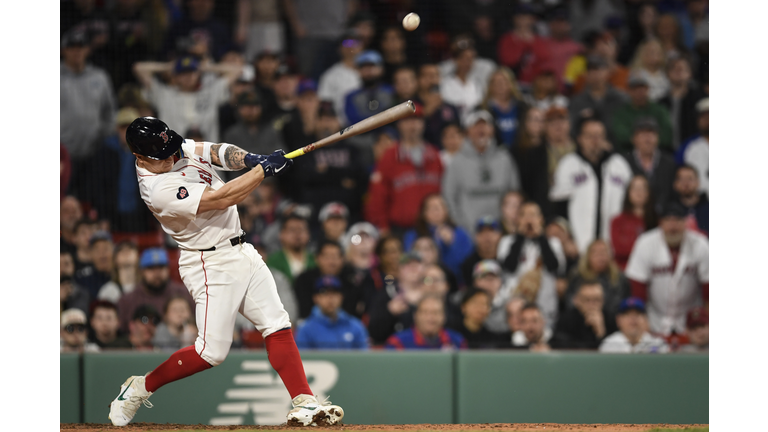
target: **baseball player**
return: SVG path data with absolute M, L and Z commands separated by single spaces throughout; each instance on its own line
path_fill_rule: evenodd
M 340 421 L 344 414 L 341 407 L 318 401 L 309 387 L 300 356 L 291 332 L 291 323 L 278 295 L 272 274 L 252 245 L 244 242 L 244 233 L 241 229 L 236 205 L 251 193 L 265 177 L 283 175 L 294 162 L 286 157 L 281 149 L 267 156 L 249 153 L 233 145 L 185 140 L 160 120 L 150 117 L 142 117 L 135 120 L 127 129 L 126 140 L 136 158 L 136 168 L 141 196 L 167 233 L 177 241 L 180 249 L 179 272 L 196 303 L 195 317 L 199 332 L 194 345 L 179 350 L 147 375 L 129 377 L 121 386 L 119 395 L 111 402 L 109 418 L 115 426 L 124 426 L 132 420 L 141 404 L 151 408 L 148 398 L 162 386 L 220 364 L 226 358 L 232 342 L 236 316 L 238 312 L 254 324 L 264 337 L 270 363 L 280 376 L 292 398 L 293 409 L 287 414 L 288 425 L 331 425 Z M 247 168 L 252 170 L 226 184 L 215 170 L 234 171 Z

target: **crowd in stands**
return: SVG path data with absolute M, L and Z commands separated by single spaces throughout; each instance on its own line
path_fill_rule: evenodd
M 709 335 L 708 207 L 708 1 L 702 0 L 450 0 L 430 1 L 328 0 L 61 0 L 61 100 L 60 281 L 61 351 L 174 350 L 195 343 L 195 303 L 178 275 L 178 245 L 163 232 L 139 195 L 133 156 L 124 140 L 127 126 L 139 116 L 155 116 L 189 140 L 231 143 L 256 154 L 295 150 L 409 99 L 417 106 L 414 116 L 298 157 L 288 176 L 267 179 L 238 206 L 242 230 L 270 267 L 300 349 L 447 349 L 586 350 L 627 353 L 707 352 Z M 263 339 L 250 322 L 238 317 L 233 348 L 264 349 Z M 399 23 L 408 11 L 420 14 L 421 26 L 409 33 Z M 226 172 L 227 181 L 242 173 Z

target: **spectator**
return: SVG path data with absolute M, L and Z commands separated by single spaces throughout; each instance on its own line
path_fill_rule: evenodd
M 432 235 L 419 235 L 413 242 L 409 251 L 416 254 L 418 254 L 425 266 L 425 274 L 439 270 L 440 275 L 432 277 L 426 274 L 425 280 L 430 279 L 431 280 L 440 279 L 440 286 L 446 286 L 445 293 L 454 293 L 458 291 L 459 287 L 457 280 L 457 276 L 441 261 L 437 244 Z
M 384 81 L 392 83 L 397 87 L 397 80 L 395 76 L 397 71 L 402 68 L 413 69 L 408 64 L 410 63 L 407 58 L 406 39 L 403 33 L 403 28 L 397 24 L 386 28 L 381 31 L 380 50 L 383 60 L 384 74 L 383 72 Z M 415 71 L 413 71 L 413 91 L 415 94 Z M 400 99 L 401 102 L 410 98 Z
M 460 123 L 459 111 L 455 106 L 443 100 L 440 90 L 440 74 L 439 67 L 433 63 L 424 63 L 418 68 L 417 92 L 413 101 L 421 105 L 423 115 L 425 119 L 425 131 L 424 136 L 426 141 L 435 145 L 451 154 L 459 151 L 450 146 L 456 141 L 450 141 L 447 145 L 443 141 L 446 127 Z
M 558 88 L 557 73 L 554 67 L 547 64 L 536 66 L 532 73 L 531 84 L 527 91 L 523 95 L 523 100 L 529 107 L 537 107 L 545 112 L 553 107 L 558 107 L 567 108 L 569 103 L 568 98 L 561 94 Z
M 218 111 L 219 105 L 228 101 L 230 85 L 242 74 L 242 66 L 235 64 L 216 64 L 208 62 L 201 63 L 196 57 L 186 56 L 167 63 L 146 61 L 135 63 L 133 68 L 136 77 L 142 85 L 149 101 L 157 108 L 158 116 L 174 130 L 185 131 L 195 127 L 199 128 L 206 141 L 219 142 L 220 138 Z M 154 74 L 161 73 L 171 73 L 171 79 L 168 84 L 161 82 Z M 220 77 L 213 79 L 200 79 L 203 72 L 220 73 Z M 197 1 L 211 1 L 209 0 L 193 0 Z
M 392 290 L 396 290 L 395 279 L 398 273 L 400 262 L 404 252 L 402 247 L 402 243 L 400 239 L 396 237 L 386 235 L 382 235 L 376 242 L 374 249 L 375 264 L 371 269 L 371 277 L 373 281 L 372 290 L 365 292 L 364 297 L 367 308 L 367 313 L 371 312 L 374 302 L 381 291 L 387 289 Z M 390 299 L 389 294 L 386 299 Z
M 461 320 L 451 327 L 461 334 L 467 342 L 468 349 L 491 349 L 503 347 L 509 345 L 509 341 L 505 333 L 495 333 L 490 331 L 485 325 L 485 321 L 489 317 L 491 309 L 491 298 L 489 293 L 483 290 L 474 288 L 471 288 L 464 292 L 461 302 Z
M 292 62 L 283 62 L 277 68 L 274 73 L 273 90 L 275 100 L 273 104 L 264 106 L 264 111 L 262 115 L 266 120 L 274 123 L 275 128 L 282 131 L 283 125 L 301 116 L 298 107 L 299 100 L 298 89 L 301 80 L 297 70 Z M 302 124 L 299 130 L 304 129 Z
M 623 92 L 627 87 L 627 81 L 630 74 L 628 68 L 622 64 L 618 62 L 618 43 L 615 37 L 608 31 L 601 32 L 593 30 L 585 39 L 587 47 L 586 52 L 582 55 L 573 57 L 566 68 L 566 75 L 571 77 L 573 86 L 571 90 L 571 94 L 579 94 L 583 92 L 586 84 L 586 73 L 590 58 L 600 59 L 607 64 L 608 72 L 608 82 L 609 86 Z M 572 98 L 571 103 L 575 103 Z
M 310 315 L 299 327 L 296 333 L 296 343 L 298 348 L 303 349 L 368 349 L 368 334 L 366 328 L 360 320 L 344 311 L 341 306 L 344 298 L 341 280 L 334 276 L 324 276 L 317 279 L 314 285 L 314 291 L 312 298 L 314 304 Z
M 648 94 L 648 99 L 652 102 L 656 102 L 664 96 L 669 90 L 670 84 L 665 72 L 666 60 L 664 53 L 663 47 L 658 39 L 652 38 L 645 41 L 638 46 L 636 53 L 631 65 L 632 73 L 642 78 L 647 82 L 649 87 Z
M 616 15 L 624 12 L 624 4 L 604 0 L 591 1 L 583 0 L 575 0 L 566 3 L 568 8 L 570 20 L 573 26 L 571 33 L 575 39 L 581 40 L 588 31 L 597 28 L 601 28 L 607 20 Z
M 513 296 L 505 305 L 507 321 L 509 327 L 510 333 L 509 341 L 512 342 L 512 337 L 522 338 L 522 344 L 524 344 L 525 337 L 521 331 L 522 327 L 521 312 L 523 308 L 527 303 L 524 298 L 517 296 Z M 545 332 L 549 331 L 546 327 Z
M 554 174 L 561 159 L 566 155 L 572 153 L 576 150 L 576 145 L 571 136 L 571 123 L 568 112 L 565 108 L 559 107 L 553 107 L 546 111 L 545 116 L 544 138 L 547 151 L 548 163 L 547 171 L 548 177 L 548 188 L 551 188 L 554 183 Z
M 661 14 L 656 22 L 655 33 L 662 48 L 663 58 L 669 59 L 689 54 L 687 48 L 683 42 L 681 28 L 675 15 L 671 13 Z
M 443 299 L 435 295 L 425 295 L 417 304 L 413 319 L 414 323 L 413 327 L 396 333 L 387 339 L 385 348 L 400 350 L 407 349 L 462 349 L 467 348 L 467 342 L 461 334 L 453 330 L 444 327 L 446 319 Z
M 579 283 L 575 289 L 573 300 L 574 307 L 561 316 L 558 320 L 554 336 L 550 343 L 554 349 L 576 349 L 597 350 L 603 339 L 616 331 L 615 319 L 614 314 L 606 311 L 604 301 L 603 288 L 599 282 L 588 282 L 584 280 Z
M 142 252 L 139 264 L 140 270 L 140 282 L 133 291 L 122 296 L 117 304 L 120 320 L 120 327 L 123 332 L 130 332 L 130 321 L 136 318 L 134 314 L 141 311 L 140 307 L 144 305 L 152 308 L 158 322 L 162 318 L 158 311 L 163 309 L 168 299 L 176 295 L 186 298 L 191 309 L 195 309 L 195 303 L 185 286 L 171 279 L 167 252 L 161 248 L 148 248 Z
M 316 267 L 310 268 L 298 275 L 293 282 L 293 287 L 299 308 L 299 319 L 305 319 L 311 315 L 313 306 L 313 296 L 315 288 L 315 282 L 320 278 L 326 276 L 333 276 L 340 280 L 340 289 L 344 297 L 342 308 L 352 316 L 361 317 L 364 312 L 364 301 L 363 296 L 350 281 L 351 269 L 345 263 L 343 249 L 337 241 L 324 240 L 318 247 L 315 259 Z
M 583 90 L 571 97 L 568 109 L 570 113 L 570 117 L 573 124 L 577 124 L 583 119 L 593 117 L 599 119 L 602 123 L 610 125 L 613 113 L 620 107 L 626 104 L 628 98 L 626 94 L 614 87 L 610 81 L 610 66 L 602 57 L 592 57 L 587 60 Z
M 283 0 L 282 4 L 284 13 L 292 31 L 293 41 L 296 57 L 299 61 L 299 68 L 302 75 L 314 79 L 318 79 L 321 73 L 329 68 L 335 61 L 334 51 L 338 40 L 344 34 L 345 24 L 355 15 L 357 2 L 348 0 Z
M 672 184 L 674 180 L 676 166 L 673 157 L 669 154 L 658 150 L 659 135 L 658 125 L 653 118 L 639 118 L 634 126 L 632 138 L 633 150 L 624 154 L 634 174 L 642 174 L 648 179 L 652 195 L 655 199 L 655 208 L 659 209 L 672 198 Z
M 689 165 L 683 165 L 677 168 L 673 188 L 678 201 L 688 212 L 686 223 L 688 229 L 695 231 L 708 236 L 709 230 L 709 204 L 707 194 L 699 191 L 699 184 L 698 173 L 696 169 Z
M 648 326 L 648 319 L 644 302 L 638 298 L 631 297 L 626 299 L 621 303 L 616 319 L 618 330 L 605 338 L 601 343 L 598 349 L 600 353 L 665 353 L 670 350 L 663 339 L 652 335 L 646 330 Z
M 584 252 L 589 244 L 596 238 L 608 238 L 611 219 L 620 212 L 625 190 L 631 178 L 631 169 L 625 159 L 617 154 L 606 151 L 607 144 L 604 125 L 597 119 L 585 119 L 581 124 L 577 138 L 578 150 L 563 157 L 559 164 L 555 173 L 555 182 L 548 195 L 552 203 L 554 213 L 567 219 L 572 227 L 572 234 L 580 252 Z
M 361 78 L 355 61 L 362 51 L 363 46 L 359 36 L 353 31 L 347 31 L 338 47 L 340 60 L 320 75 L 318 86 L 318 97 L 325 101 L 332 101 L 334 110 L 341 125 L 350 125 L 345 116 L 345 99 L 346 95 L 362 86 Z
M 561 91 L 565 91 L 564 80 L 564 75 L 568 61 L 575 55 L 583 52 L 584 48 L 582 44 L 571 38 L 572 28 L 567 9 L 564 7 L 556 7 L 549 13 L 547 25 L 549 32 L 549 36 L 545 39 L 546 57 L 535 57 L 534 62 L 538 64 L 545 62 L 554 68 L 558 86 Z
M 278 149 L 284 147 L 281 134 L 272 123 L 263 117 L 263 104 L 256 90 L 246 90 L 237 97 L 237 122 L 224 132 L 224 142 L 236 145 L 249 152 L 257 154 L 269 154 Z M 229 180 L 238 177 L 247 171 L 226 171 L 223 175 Z
M 511 153 L 519 170 L 522 190 L 525 195 L 539 205 L 545 217 L 549 217 L 551 211 L 548 197 L 549 185 L 549 179 L 547 175 L 549 164 L 547 147 L 544 143 L 544 128 L 545 122 L 544 111 L 535 107 L 530 107 L 522 117 L 522 125 L 518 130 L 517 145 L 512 148 Z
M 650 100 L 648 94 L 648 81 L 641 76 L 633 75 L 628 82 L 629 102 L 617 108 L 611 119 L 610 128 L 611 141 L 615 150 L 619 152 L 630 151 L 633 128 L 639 118 L 653 118 L 657 122 L 659 129 L 659 147 L 665 151 L 672 151 L 672 131 L 671 118 L 668 110 L 663 106 Z
M 518 226 L 519 210 L 521 205 L 525 200 L 523 193 L 516 190 L 509 190 L 502 197 L 500 207 L 500 214 L 501 216 L 499 220 L 502 235 L 516 234 Z
M 345 251 L 345 260 L 349 264 L 356 270 L 365 275 L 370 275 L 370 272 L 376 264 L 375 246 L 379 239 L 379 234 L 373 225 L 367 222 L 359 222 L 352 225 L 347 231 L 343 237 L 341 244 Z
M 383 59 L 378 52 L 369 50 L 361 53 L 355 60 L 355 65 L 358 69 L 362 86 L 346 94 L 344 106 L 346 118 L 349 124 L 354 124 L 366 118 L 384 111 L 395 105 L 396 99 L 395 91 L 388 83 L 383 80 Z
M 695 167 L 698 173 L 699 183 L 699 191 L 709 194 L 708 190 L 709 180 L 709 136 L 708 132 L 709 128 L 709 110 L 708 97 L 699 101 L 696 106 L 698 114 L 698 126 L 700 135 L 692 139 L 681 148 L 682 158 L 681 162 Z
M 496 69 L 490 77 L 488 87 L 481 107 L 493 115 L 496 134 L 496 139 L 498 144 L 510 150 L 515 147 L 518 132 L 519 119 L 524 108 L 523 97 L 513 73 L 509 68 L 503 66 Z
M 228 26 L 220 21 L 214 16 L 215 0 L 185 0 L 186 12 L 179 21 L 172 24 L 167 34 L 164 49 L 165 57 L 169 59 L 186 55 L 194 55 L 201 59 L 210 58 L 219 61 L 232 47 L 232 34 Z
M 275 113 L 277 101 L 276 100 L 274 86 L 277 78 L 276 74 L 281 65 L 280 52 L 269 50 L 263 50 L 256 55 L 253 63 L 255 76 L 253 82 L 254 88 L 258 93 L 262 102 L 263 110 L 265 114 Z
M 520 189 L 519 171 L 515 162 L 508 153 L 500 149 L 495 142 L 492 115 L 486 111 L 480 110 L 469 114 L 465 120 L 465 128 L 467 132 L 467 139 L 460 153 L 455 156 L 450 166 L 446 171 L 442 181 L 442 192 L 446 199 L 453 220 L 469 232 L 474 229 L 474 223 L 481 217 L 487 215 L 499 218 L 499 203 L 503 194 L 507 191 Z
M 596 283 L 601 286 L 603 308 L 611 314 L 615 314 L 621 301 L 630 296 L 630 287 L 629 282 L 612 256 L 608 243 L 599 239 L 592 242 L 579 262 L 578 267 L 571 278 L 565 302 L 567 309 L 571 309 L 576 302 L 575 298 L 580 286 L 586 283 Z
M 472 240 L 468 233 L 461 227 L 456 225 L 451 218 L 444 198 L 438 193 L 434 193 L 427 196 L 422 200 L 414 228 L 406 232 L 403 237 L 403 245 L 406 250 L 410 250 L 415 242 L 416 238 L 420 236 L 428 236 L 434 239 L 438 249 L 440 262 L 444 263 L 449 271 L 458 277 L 460 284 L 463 280 L 461 273 L 461 264 L 471 251 Z
M 630 181 L 624 196 L 621 213 L 611 220 L 611 243 L 616 261 L 622 271 L 625 269 L 636 239 L 645 231 L 655 228 L 658 223 L 654 200 L 651 194 L 650 186 L 646 177 L 641 174 L 635 174 Z
M 562 250 L 562 246 L 557 238 L 546 238 L 544 231 L 544 220 L 539 207 L 536 203 L 528 201 L 521 204 L 517 233 L 513 235 L 508 235 L 501 238 L 497 251 L 497 259 L 500 263 L 505 275 L 506 283 L 505 288 L 509 290 L 511 295 L 520 295 L 528 301 L 537 303 L 550 325 L 554 326 L 556 321 L 558 306 L 558 297 L 556 289 L 556 279 L 564 275 L 565 269 L 565 258 Z
M 460 152 L 465 139 L 464 132 L 458 123 L 447 123 L 442 130 L 440 157 L 444 169 L 447 169 L 456 155 Z
M 687 49 L 694 51 L 699 59 L 698 71 L 697 76 L 701 76 L 703 71 L 708 70 L 709 65 L 704 60 L 708 59 L 709 31 L 708 3 L 703 0 L 693 0 L 686 2 L 686 9 L 679 12 L 677 15 L 679 21 L 684 44 Z
M 94 299 L 98 297 L 99 292 L 103 285 L 110 281 L 112 277 L 114 245 L 111 235 L 105 231 L 97 231 L 91 237 L 89 241 L 90 253 L 92 264 L 78 271 L 75 276 L 75 282 L 89 293 L 89 298 Z
M 91 301 L 88 292 L 78 286 L 73 280 L 72 276 L 63 273 L 60 277 L 60 312 L 70 309 L 77 309 L 84 312 L 88 310 Z
M 134 290 L 139 278 L 139 250 L 137 245 L 131 241 L 121 241 L 114 247 L 111 280 L 104 284 L 100 289 L 97 296 L 99 300 L 105 300 L 110 302 L 116 304 L 121 296 Z
M 92 65 L 87 61 L 91 52 L 88 35 L 83 31 L 73 31 L 63 36 L 61 41 L 62 59 L 60 70 L 60 141 L 66 149 L 70 158 L 73 176 L 70 182 L 70 191 L 81 199 L 88 198 L 88 174 L 92 168 L 92 158 L 106 136 L 114 130 L 115 112 L 117 108 L 110 78 L 102 68 Z
M 709 305 L 709 245 L 706 237 L 686 228 L 685 219 L 688 214 L 684 207 L 671 201 L 660 215 L 659 227 L 649 231 L 639 236 L 633 248 L 626 270 L 626 276 L 630 279 L 632 295 L 648 302 L 648 315 L 651 332 L 665 336 L 673 334 L 683 334 L 685 330 L 685 311 L 700 304 Z
M 651 2 L 642 2 L 634 5 L 629 5 L 627 18 L 629 18 L 628 27 L 628 34 L 621 47 L 619 55 L 619 61 L 625 64 L 629 65 L 637 55 L 639 51 L 639 47 L 643 42 L 656 38 L 655 30 L 659 13 L 657 9 L 657 5 Z
M 473 279 L 473 272 L 476 264 L 481 261 L 486 260 L 495 260 L 496 258 L 498 244 L 502 236 L 501 225 L 497 219 L 488 216 L 479 219 L 476 223 L 474 237 L 474 247 L 472 253 L 463 262 L 461 266 L 461 276 L 463 283 L 470 286 Z
M 566 275 L 570 272 L 577 266 L 580 256 L 580 252 L 573 238 L 570 225 L 566 219 L 560 216 L 556 216 L 546 225 L 545 232 L 546 238 L 557 238 L 560 242 L 562 246 L 566 261 Z M 558 292 L 558 296 L 562 297 L 567 287 L 567 281 L 564 279 L 557 279 Z
M 341 245 L 346 234 L 349 222 L 349 212 L 346 206 L 342 202 L 333 201 L 324 205 L 318 213 L 318 218 L 321 230 L 320 235 L 320 241 L 327 240 L 335 242 Z
M 496 260 L 489 259 L 478 262 L 473 269 L 472 278 L 472 284 L 468 289 L 474 288 L 486 291 L 491 299 L 491 309 L 488 316 L 485 321 L 485 325 L 491 332 L 498 333 L 503 333 L 509 331 L 506 315 L 506 304 L 510 299 L 512 294 L 509 285 L 505 279 L 502 269 Z
M 132 315 L 128 325 L 128 337 L 133 350 L 142 351 L 154 351 L 153 339 L 156 332 L 157 327 L 161 322 L 161 317 L 157 310 L 151 305 L 145 304 L 137 307 Z
M 658 102 L 667 108 L 670 113 L 673 132 L 672 137 L 672 149 L 677 152 L 685 140 L 695 135 L 698 131 L 697 122 L 698 114 L 696 108 L 698 102 L 706 96 L 693 79 L 690 61 L 687 57 L 679 56 L 668 61 L 666 71 L 670 85 L 669 91 Z
M 536 304 L 528 303 L 520 309 L 520 325 L 521 329 L 513 335 L 512 342 L 513 348 L 526 349 L 532 352 L 547 352 L 552 351 L 549 343 L 553 333 L 542 312 Z
M 108 40 L 103 46 L 105 65 L 109 71 L 114 87 L 120 89 L 125 83 L 133 81 L 131 69 L 132 64 L 154 54 L 150 52 L 150 39 L 154 37 L 161 38 L 151 13 L 148 13 L 140 2 L 132 1 L 118 1 L 107 11 L 108 25 L 105 29 L 109 30 Z
M 394 333 L 410 328 L 413 324 L 415 310 L 423 294 L 422 285 L 424 277 L 424 266 L 421 258 L 413 253 L 402 254 L 394 278 L 385 277 L 385 286 L 377 291 L 372 301 L 370 309 L 368 328 L 369 333 L 375 345 L 384 343 Z M 441 299 L 441 305 L 445 300 Z
M 482 103 L 488 80 L 488 74 L 481 72 L 475 65 L 477 53 L 472 38 L 458 37 L 451 46 L 451 62 L 444 65 L 441 69 L 440 92 L 444 101 L 456 107 L 462 119 Z
M 351 16 L 348 21 L 350 28 L 360 35 L 361 40 L 363 43 L 364 48 L 369 49 L 373 48 L 374 42 L 377 32 L 376 24 L 379 19 L 376 15 L 366 10 L 359 10 Z
M 295 191 L 295 199 L 299 202 L 311 205 L 317 212 L 324 205 L 331 201 L 337 201 L 346 206 L 348 210 L 348 217 L 354 221 L 362 220 L 362 197 L 368 185 L 368 173 L 364 165 L 363 158 L 359 149 L 355 146 L 346 142 L 341 142 L 331 146 L 315 150 L 303 157 L 296 160 Z M 307 142 L 318 140 L 331 135 L 340 129 L 340 125 L 330 102 L 321 102 L 318 111 L 311 137 Z
M 405 231 L 414 227 L 418 217 L 420 204 L 427 195 L 440 192 L 443 169 L 437 149 L 423 140 L 424 120 L 418 107 L 416 114 L 399 120 L 396 124 L 400 137 L 397 145 L 386 150 L 371 176 L 368 194 L 369 199 L 365 209 L 366 219 L 383 232 L 401 236 Z
M 679 352 L 690 353 L 704 353 L 708 352 L 709 340 L 709 314 L 707 309 L 700 307 L 689 310 L 686 316 L 686 332 L 689 342 L 679 348 Z
M 234 42 L 242 48 L 246 61 L 251 62 L 257 54 L 265 50 L 270 50 L 278 52 L 283 51 L 285 47 L 284 34 L 284 26 L 282 18 L 282 10 L 278 0 L 237 0 L 237 15 Z
M 74 254 L 77 250 L 76 241 L 76 234 L 75 229 L 77 222 L 83 218 L 83 209 L 78 199 L 71 195 L 67 195 L 61 200 L 60 207 L 60 245 L 62 250 L 66 250 Z
M 153 346 L 158 349 L 174 351 L 194 344 L 198 333 L 189 304 L 186 297 L 180 296 L 172 296 L 167 301 L 162 312 L 162 321 L 158 323 L 152 341 Z
M 61 312 L 60 323 L 60 352 L 94 352 L 99 351 L 98 345 L 88 342 L 87 337 L 88 325 L 87 327 L 86 313 L 79 309 L 68 309 Z
M 297 276 L 306 270 L 312 269 L 316 266 L 314 256 L 308 249 L 310 238 L 308 219 L 296 213 L 290 213 L 281 221 L 279 235 L 280 250 L 270 253 L 265 262 L 268 266 L 284 274 L 292 284 Z
M 511 69 L 522 83 L 528 84 L 532 81 L 531 68 L 536 55 L 544 50 L 545 40 L 534 31 L 537 19 L 533 6 L 526 3 L 518 3 L 512 18 L 512 30 L 506 33 L 501 37 L 497 46 L 499 63 Z
M 67 250 L 62 248 L 60 251 L 60 276 L 64 276 L 73 277 L 75 273 L 75 264 L 73 256 L 71 252 Z
M 91 253 L 90 239 L 97 231 L 98 225 L 95 220 L 83 218 L 75 223 L 74 228 L 74 239 L 75 251 L 73 255 L 75 266 L 75 277 L 85 276 L 93 270 L 87 270 L 88 266 L 92 268 L 93 259 Z
M 418 86 L 416 72 L 414 68 L 406 65 L 402 65 L 395 69 L 392 73 L 391 81 L 386 82 L 392 82 L 395 93 L 395 104 L 397 104 L 414 99 L 417 94 Z
M 317 95 L 317 86 L 315 81 L 310 79 L 300 79 L 295 89 L 296 99 L 295 109 L 292 110 L 290 117 L 284 116 L 275 122 L 276 127 L 282 123 L 283 140 L 286 142 L 288 149 L 293 150 L 303 147 L 310 142 L 317 127 L 317 121 L 320 104 L 321 102 Z
M 101 349 L 110 349 L 131 348 L 131 345 L 127 337 L 120 331 L 120 327 L 117 308 L 115 304 L 109 301 L 99 300 L 93 304 L 91 308 L 90 323 L 92 331 L 89 340 Z

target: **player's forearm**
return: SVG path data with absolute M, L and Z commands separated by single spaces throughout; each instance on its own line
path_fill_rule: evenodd
M 210 160 L 216 165 L 220 167 L 227 168 L 234 171 L 238 171 L 246 168 L 245 159 L 248 152 L 234 145 L 215 144 L 210 147 Z M 222 146 L 224 146 L 223 156 L 221 153 Z

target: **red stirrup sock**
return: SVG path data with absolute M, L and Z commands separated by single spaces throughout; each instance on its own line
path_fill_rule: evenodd
M 291 328 L 281 330 L 266 337 L 265 340 L 269 362 L 281 378 L 292 399 L 301 394 L 313 395 L 307 381 L 301 358 L 293 337 Z
M 195 350 L 195 346 L 193 345 L 181 349 L 172 354 L 166 361 L 161 364 L 146 376 L 145 387 L 148 392 L 154 392 L 162 386 L 169 383 L 192 375 L 212 367 L 213 366 L 203 359 Z

